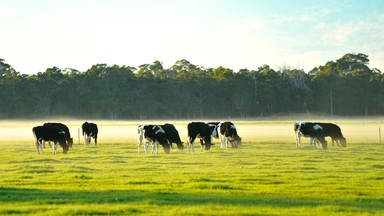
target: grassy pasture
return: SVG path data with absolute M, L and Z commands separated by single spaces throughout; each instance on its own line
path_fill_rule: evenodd
M 214 146 L 211 151 L 190 153 L 173 149 L 170 155 L 165 155 L 161 149 L 158 155 L 137 155 L 137 125 L 144 123 L 166 123 L 162 121 L 133 122 L 129 121 L 93 121 L 99 125 L 99 146 L 84 147 L 82 136 L 79 145 L 77 132 L 82 122 L 75 120 L 63 120 L 69 127 L 75 143 L 66 156 L 62 154 L 53 155 L 50 148 L 45 148 L 45 155 L 38 155 L 33 145 L 32 127 L 40 124 L 45 121 L 0 121 L 0 215 L 179 215 L 375 215 L 384 215 L 384 143 L 379 145 L 379 130 L 384 124 L 381 120 L 343 120 L 333 121 L 341 127 L 348 144 L 346 148 L 332 147 L 330 144 L 327 151 L 319 150 L 309 146 L 309 139 L 303 138 L 303 149 L 296 149 L 293 131 L 293 121 L 234 121 L 243 142 L 241 149 L 220 149 L 218 145 Z M 187 133 L 186 129 L 187 121 L 171 121 L 179 131 L 183 141 L 186 142 Z

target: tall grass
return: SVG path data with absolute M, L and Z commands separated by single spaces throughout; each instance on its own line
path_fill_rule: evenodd
M 8 132 L 0 142 L 0 214 L 46 215 L 220 215 L 357 215 L 384 214 L 384 144 L 379 145 L 377 131 L 382 122 L 367 122 L 362 128 L 362 122 L 338 122 L 347 138 L 348 146 L 343 148 L 329 146 L 328 151 L 319 150 L 309 146 L 309 140 L 305 140 L 302 149 L 295 149 L 293 131 L 293 122 L 254 122 L 237 122 L 238 131 L 244 142 L 240 149 L 221 149 L 216 144 L 210 151 L 190 153 L 174 149 L 169 156 L 160 151 L 158 155 L 138 155 L 136 142 L 137 122 L 100 122 L 100 146 L 83 147 L 83 140 L 70 149 L 67 155 L 53 155 L 50 148 L 45 148 L 45 155 L 38 155 L 33 146 L 33 138 L 30 126 L 38 123 L 25 122 L 15 123 L 12 127 L 0 122 L 0 129 Z M 184 142 L 186 140 L 186 121 L 175 122 Z M 77 138 L 77 126 L 79 122 L 69 123 L 73 138 Z M 21 136 L 13 137 L 14 131 L 20 131 Z

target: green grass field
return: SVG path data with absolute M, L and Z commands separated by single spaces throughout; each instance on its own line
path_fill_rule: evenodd
M 218 141 L 210 151 L 190 153 L 174 149 L 168 156 L 160 149 L 158 155 L 146 155 L 137 153 L 137 125 L 143 123 L 165 123 L 161 121 L 132 122 L 128 121 L 93 121 L 99 125 L 99 146 L 83 147 L 83 137 L 78 144 L 78 129 L 82 122 L 77 120 L 63 120 L 69 127 L 75 142 L 67 155 L 59 154 L 53 156 L 51 148 L 45 148 L 45 155 L 38 155 L 33 145 L 32 127 L 44 123 L 44 121 L 0 121 L 0 215 L 249 215 L 384 215 L 384 143 L 379 145 L 379 130 L 384 124 L 381 120 L 345 120 L 333 121 L 340 126 L 347 140 L 347 148 L 329 146 L 327 151 L 319 150 L 309 146 L 309 139 L 303 138 L 303 148 L 296 150 L 293 130 L 293 121 L 233 121 L 236 125 L 243 142 L 241 149 L 220 149 Z M 187 121 L 167 121 L 175 125 L 185 143 L 187 139 L 186 130 Z

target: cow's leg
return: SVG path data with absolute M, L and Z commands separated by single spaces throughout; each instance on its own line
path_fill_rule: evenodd
M 139 138 L 141 138 L 139 135 L 138 144 L 138 154 L 140 154 L 140 150 L 142 139 Z
M 146 154 L 148 155 L 149 142 L 145 141 L 144 146 Z
M 84 135 L 84 146 L 87 146 L 87 139 L 88 141 L 87 136 L 84 132 L 83 137 Z
M 318 137 L 317 139 L 319 140 L 322 146 L 322 149 L 325 150 L 327 149 L 327 140 L 326 142 L 325 137 Z
M 189 153 L 191 148 L 192 150 L 193 153 L 194 151 L 194 144 L 196 137 L 192 138 L 194 137 L 189 137 L 188 151 Z
M 316 138 L 312 137 L 310 137 L 310 146 L 315 145 L 317 144 L 315 143 L 313 142 L 316 142 Z
M 297 134 L 297 139 L 296 146 L 297 148 L 301 148 L 301 134 L 299 131 Z
M 224 135 L 220 135 L 220 148 L 225 148 L 225 136 Z
M 205 151 L 204 150 L 204 142 L 201 138 L 200 140 L 201 146 L 201 152 Z
M 54 141 L 53 146 L 53 154 L 56 154 L 57 152 L 57 146 L 56 141 Z
M 95 146 L 97 146 L 97 133 L 94 137 Z
M 43 154 L 44 154 L 43 150 L 43 146 L 42 141 L 43 140 L 39 139 L 36 144 L 38 145 L 36 145 L 37 149 L 39 155 L 40 153 Z
M 154 152 L 155 144 L 156 143 L 152 142 L 152 149 L 151 154 L 155 153 Z
M 332 147 L 333 145 L 334 140 L 335 141 L 338 147 L 341 147 L 339 140 L 339 138 L 335 138 L 335 139 L 332 138 Z

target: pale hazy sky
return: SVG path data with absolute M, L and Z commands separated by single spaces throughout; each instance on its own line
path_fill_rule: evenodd
M 215 68 L 221 66 L 237 71 L 242 68 L 254 70 L 266 63 L 275 69 L 284 66 L 304 69 L 306 71 L 330 61 L 336 60 L 347 53 L 363 53 L 369 56 L 371 68 L 377 68 L 384 72 L 384 0 L 324 0 L 320 1 L 304 0 L 64 0 L 0 0 L 0 57 L 22 74 L 30 74 L 44 71 L 48 68 L 55 66 L 61 68 L 72 68 L 85 71 L 95 64 L 101 63 L 131 66 L 135 67 L 158 60 L 167 68 L 173 65 L 177 60 L 185 59 L 196 65 Z

